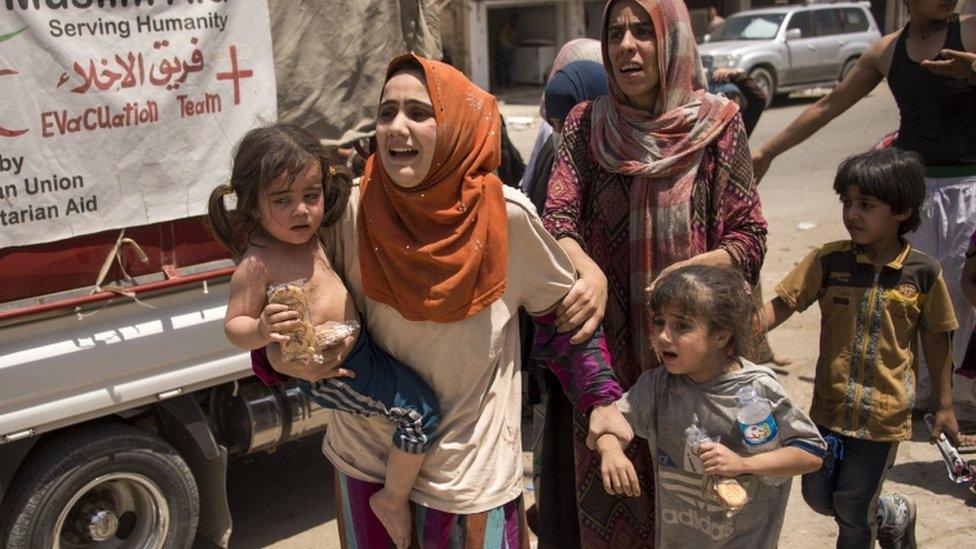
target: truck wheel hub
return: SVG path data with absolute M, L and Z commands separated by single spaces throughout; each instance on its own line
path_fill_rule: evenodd
M 119 520 L 115 513 L 111 510 L 106 508 L 99 508 L 97 509 L 92 509 L 84 520 L 86 533 L 94 540 L 98 542 L 107 540 L 115 536 L 119 526 Z

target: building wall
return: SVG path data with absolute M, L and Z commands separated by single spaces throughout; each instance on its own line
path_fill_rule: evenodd
M 536 40 L 551 41 L 556 48 L 569 40 L 589 33 L 587 4 L 599 4 L 601 10 L 603 0 L 450 0 L 442 14 L 442 40 L 445 51 L 455 65 L 462 70 L 477 84 L 487 89 L 491 88 L 495 38 L 499 29 L 512 13 L 519 13 L 519 40 Z M 597 36 L 599 32 L 599 22 L 598 17 L 595 24 Z

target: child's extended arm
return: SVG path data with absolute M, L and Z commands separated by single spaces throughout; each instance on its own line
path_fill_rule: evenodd
M 624 445 L 614 434 L 604 434 L 596 440 L 596 449 L 601 457 L 601 474 L 605 489 L 609 494 L 635 497 L 640 495 L 640 488 L 635 469 L 632 463 L 624 454 L 623 449 Z
M 934 415 L 934 423 L 931 431 L 930 442 L 935 444 L 940 433 L 944 432 L 954 444 L 958 445 L 958 425 L 952 408 L 951 381 L 952 370 L 951 363 L 951 349 L 949 332 L 934 333 L 922 330 L 920 338 L 934 392 L 938 400 L 938 407 Z
M 764 305 L 764 306 L 759 312 L 759 332 L 764 333 L 772 330 L 787 320 L 795 312 L 779 297 L 775 297 Z
M 267 300 L 266 291 L 267 282 L 262 269 L 250 258 L 246 258 L 235 271 L 231 279 L 228 305 L 225 317 L 225 333 L 229 341 L 237 347 L 250 350 L 258 349 L 272 342 L 283 342 L 289 339 L 281 333 L 299 326 L 298 312 L 279 304 L 265 304 Z
M 709 442 L 701 444 L 699 452 L 705 474 L 733 477 L 743 474 L 751 474 L 772 477 L 789 477 L 815 471 L 822 466 L 823 459 L 799 448 L 788 446 L 771 451 L 744 457 L 739 455 L 720 443 Z

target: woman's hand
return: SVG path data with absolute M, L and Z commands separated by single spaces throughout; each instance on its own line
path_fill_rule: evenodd
M 678 261 L 661 270 L 648 287 L 647 290 L 648 293 L 652 291 L 656 286 L 659 281 L 668 274 L 688 264 L 686 261 Z
M 742 70 L 735 68 L 720 68 L 714 70 L 712 74 L 712 82 L 725 82 L 729 81 L 743 72 Z
M 285 361 L 282 356 L 280 345 L 268 345 L 267 350 L 268 360 L 276 371 L 282 374 L 312 382 L 335 377 L 355 377 L 355 372 L 339 366 L 349 354 L 357 338 L 353 335 L 346 338 L 336 345 L 320 352 L 324 361 L 320 364 L 312 360 L 302 361 Z
M 938 75 L 962 79 L 969 79 L 972 83 L 974 76 L 972 66 L 976 59 L 976 53 L 946 49 L 942 49 L 940 55 L 945 59 L 937 60 L 922 60 L 921 65 L 933 73 Z
M 558 332 L 565 333 L 579 328 L 576 334 L 570 339 L 570 343 L 575 344 L 581 343 L 593 335 L 604 317 L 606 305 L 608 282 L 606 277 L 599 268 L 591 269 L 579 269 L 579 277 L 566 295 L 556 308 L 556 326 Z
M 283 333 L 300 328 L 299 313 L 291 309 L 287 305 L 276 303 L 269 303 L 264 309 L 259 317 L 258 328 L 259 335 L 268 343 L 283 343 L 289 341 L 289 337 Z
M 734 477 L 746 472 L 746 466 L 745 459 L 720 443 L 708 442 L 700 445 L 699 452 L 699 456 L 702 462 L 704 473 L 717 475 L 727 477 Z
M 719 267 L 735 267 L 732 258 L 728 251 L 721 249 L 715 249 L 701 253 L 685 260 L 675 262 L 661 270 L 649 286 L 648 291 L 652 291 L 658 282 L 666 275 L 680 268 L 692 265 L 705 265 Z
M 635 469 L 632 463 L 624 454 L 621 441 L 611 434 L 605 434 L 597 440 L 597 449 L 601 457 L 601 476 L 606 492 L 612 495 L 624 495 L 632 497 L 640 496 L 640 488 Z
M 595 449 L 595 443 L 602 435 L 612 434 L 626 446 L 633 440 L 634 434 L 632 427 L 614 403 L 597 405 L 592 408 L 589 421 L 589 432 L 586 440 L 588 448 Z
M 602 270 L 586 253 L 577 241 L 570 237 L 559 238 L 559 244 L 570 258 L 578 273 L 578 278 L 567 294 L 557 306 L 555 311 L 557 316 L 555 323 L 558 332 L 564 333 L 579 328 L 577 333 L 570 340 L 570 344 L 579 344 L 591 337 L 604 317 L 606 305 L 608 282 Z

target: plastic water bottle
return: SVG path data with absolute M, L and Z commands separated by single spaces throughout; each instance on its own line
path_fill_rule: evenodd
M 736 393 L 739 401 L 739 409 L 736 415 L 739 429 L 742 433 L 744 442 L 751 453 L 760 453 L 773 450 L 779 447 L 778 429 L 768 401 L 759 397 L 754 387 L 750 386 L 744 386 Z
M 750 386 L 743 386 L 737 393 L 739 404 L 739 409 L 736 414 L 737 422 L 745 444 L 750 453 L 756 454 L 771 451 L 780 447 L 778 430 L 769 401 L 759 397 L 754 387 Z M 781 483 L 786 479 L 769 477 L 762 477 L 763 482 L 776 485 Z

